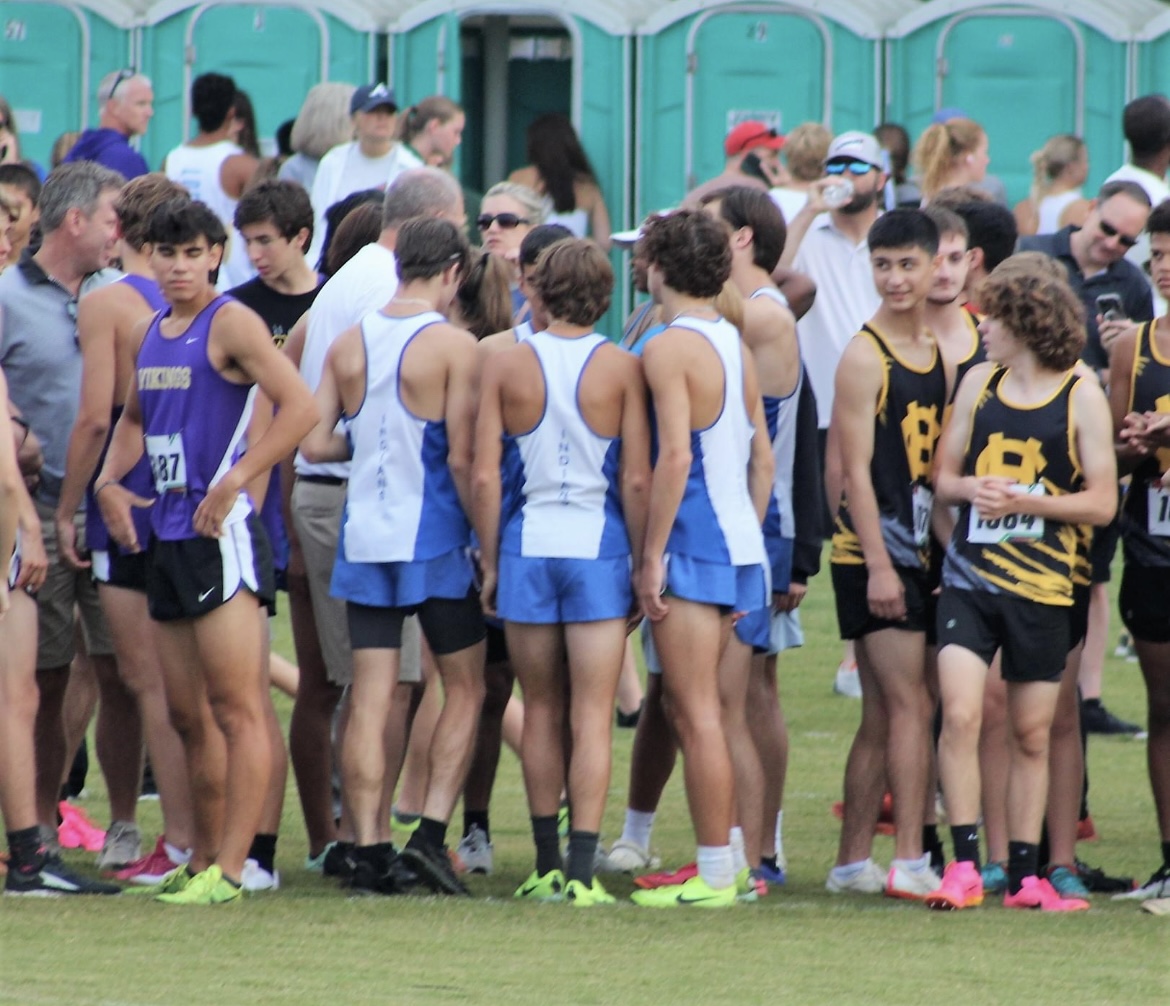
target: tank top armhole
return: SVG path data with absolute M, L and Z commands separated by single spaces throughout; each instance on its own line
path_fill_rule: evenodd
M 887 347 L 879 335 L 867 324 L 862 327 L 857 334 L 866 337 L 873 345 L 878 354 L 881 368 L 882 387 L 875 405 L 874 414 L 875 418 L 880 415 L 886 404 L 889 392 L 890 369 L 887 361 L 892 359 Z
M 969 458 L 975 427 L 975 416 L 982 402 L 990 395 L 997 394 L 999 384 L 1007 370 L 998 365 L 994 365 L 989 371 L 986 379 L 972 409 L 966 442 L 964 450 L 964 456 Z

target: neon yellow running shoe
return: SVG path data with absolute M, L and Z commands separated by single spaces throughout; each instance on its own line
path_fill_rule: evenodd
M 163 894 L 173 894 L 181 892 L 194 878 L 185 864 L 176 867 L 167 873 L 155 885 L 127 888 L 124 893 L 131 896 L 146 895 L 157 897 Z
M 755 872 L 746 866 L 738 872 L 736 879 L 736 892 L 738 901 L 744 903 L 756 903 L 761 895 L 767 895 L 767 885 Z
M 516 899 L 540 902 L 551 902 L 563 900 L 565 887 L 565 878 L 563 872 L 557 868 L 539 876 L 535 870 L 514 894 Z
M 737 898 L 737 887 L 733 884 L 725 888 L 717 889 L 712 888 L 698 875 L 679 885 L 670 885 L 654 889 L 634 891 L 630 899 L 639 906 L 653 908 L 722 908 L 735 906 Z
M 225 879 L 219 866 L 214 865 L 194 876 L 181 892 L 159 895 L 156 900 L 166 904 L 181 905 L 214 905 L 242 900 L 244 892 L 242 888 Z
M 421 820 L 421 815 L 410 815 L 409 818 L 401 816 L 396 806 L 392 806 L 391 811 L 391 822 L 392 830 L 402 836 L 408 837 L 414 833 L 417 829 Z
M 605 890 L 599 880 L 595 876 L 590 887 L 586 887 L 583 882 L 576 880 L 569 880 L 566 886 L 564 898 L 568 903 L 577 907 L 590 907 L 614 904 L 617 900 Z

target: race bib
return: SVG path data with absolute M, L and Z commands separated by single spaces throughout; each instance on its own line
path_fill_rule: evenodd
M 1023 540 L 1040 540 L 1044 534 L 1044 518 L 1028 514 L 1009 514 L 993 519 L 981 517 L 976 508 L 972 505 L 969 516 L 968 541 L 973 543 L 992 544 Z M 1012 488 L 1013 492 L 1035 496 L 1046 495 L 1043 484 L 1037 483 L 1030 485 L 1017 485 Z
M 914 484 L 911 488 L 912 514 L 913 528 L 915 544 L 919 547 L 925 547 L 929 539 L 933 497 L 933 492 L 929 487 L 918 484 Z
M 169 493 L 185 493 L 187 489 L 187 480 L 184 448 L 181 432 L 167 435 L 149 435 L 145 437 L 146 449 L 151 465 L 156 491 L 160 496 Z
M 1155 485 L 1150 485 L 1147 490 L 1148 510 L 1148 533 L 1153 536 L 1162 537 L 1170 537 L 1170 491 Z

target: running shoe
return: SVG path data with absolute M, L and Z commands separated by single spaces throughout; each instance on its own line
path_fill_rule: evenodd
M 103 844 L 96 861 L 97 868 L 105 870 L 119 870 L 142 858 L 141 839 L 140 831 L 135 823 L 126 821 L 114 821 L 106 833 Z
M 828 892 L 837 894 L 844 893 L 881 894 L 885 890 L 888 872 L 871 860 L 866 860 L 863 869 L 848 876 L 842 874 L 841 868 L 835 867 L 830 871 L 825 885 Z
M 1113 900 L 1143 900 L 1170 897 L 1170 865 L 1164 863 L 1145 883 L 1131 891 L 1115 895 Z
M 308 872 L 323 873 L 325 860 L 331 849 L 338 843 L 334 842 L 329 842 L 317 856 L 306 854 L 305 865 L 305 870 Z
M 62 848 L 71 849 L 81 848 L 91 852 L 99 852 L 103 848 L 106 833 L 92 822 L 81 808 L 66 801 L 60 801 L 57 808 L 62 820 L 57 829 L 57 838 Z
M 598 879 L 594 877 L 592 881 L 592 887 L 587 887 L 582 881 L 574 880 L 568 881 L 565 887 L 564 900 L 575 907 L 594 907 L 600 905 L 610 905 L 615 903 L 616 899 L 605 890 Z
M 525 882 L 514 893 L 514 899 L 538 902 L 553 902 L 563 900 L 566 884 L 563 872 L 558 869 L 553 869 L 541 876 L 534 870 Z
M 1082 701 L 1080 714 L 1082 727 L 1085 733 L 1103 735 L 1135 735 L 1143 732 L 1142 727 L 1137 724 L 1122 720 L 1113 713 L 1097 698 Z
M 1060 896 L 1064 898 L 1077 898 L 1084 899 L 1090 897 L 1090 891 L 1074 868 L 1062 865 L 1050 865 L 1045 871 L 1045 877 Z
M 719 889 L 711 888 L 700 876 L 696 875 L 682 883 L 664 886 L 651 890 L 640 890 L 633 893 L 630 898 L 638 906 L 651 908 L 724 908 L 734 906 L 737 902 L 737 888 L 735 884 Z
M 863 695 L 858 671 L 856 663 L 841 662 L 836 672 L 832 690 L 834 694 L 850 698 L 860 699 Z
M 922 901 L 929 895 L 940 888 L 942 881 L 929 864 L 929 856 L 924 856 L 915 861 L 899 860 L 892 861 L 886 880 L 884 892 L 886 896 L 905 900 Z
M 674 871 L 666 871 L 642 876 L 634 879 L 635 885 L 644 890 L 650 890 L 668 886 L 677 886 L 685 883 L 698 875 L 697 863 L 692 862 Z
M 4 891 L 5 896 L 31 896 L 50 897 L 68 895 L 113 895 L 121 893 L 121 888 L 113 884 L 88 879 L 69 869 L 56 855 L 42 854 L 39 861 L 26 870 L 11 864 L 5 878 Z
M 463 872 L 491 875 L 493 867 L 493 846 L 485 832 L 477 824 L 472 824 L 469 831 L 460 841 L 456 851 L 463 868 Z
M 129 895 L 148 895 L 156 897 L 162 894 L 175 894 L 181 892 L 194 879 L 194 875 L 189 871 L 188 866 L 184 864 L 176 867 L 166 874 L 154 885 L 133 887 L 125 891 Z
M 417 844 L 408 844 L 400 854 L 405 865 L 417 875 L 418 879 L 436 893 L 460 896 L 470 896 L 470 892 L 455 873 L 447 848 L 436 848 L 421 842 Z
M 1121 876 L 1116 877 L 1107 875 L 1102 869 L 1091 866 L 1076 858 L 1075 863 L 1075 870 L 1089 892 L 1114 894 L 1131 892 L 1137 886 L 1133 877 Z
M 391 846 L 384 856 L 372 860 L 367 858 L 351 858 L 351 873 L 344 882 L 354 894 L 374 894 L 390 896 L 408 893 L 418 883 L 418 877 L 403 860 L 402 856 Z
M 1023 878 L 1021 890 L 1015 894 L 1005 894 L 1003 902 L 1005 908 L 1036 909 L 1046 912 L 1067 912 L 1088 910 L 1090 906 L 1088 901 L 1082 899 L 1062 897 L 1048 880 L 1035 876 Z
M 337 878 L 343 882 L 348 881 L 352 876 L 354 868 L 353 853 L 355 847 L 353 842 L 339 841 L 331 843 L 326 848 L 322 862 L 322 871 L 323 875 Z
M 143 886 L 155 886 L 168 874 L 181 864 L 174 863 L 166 851 L 165 836 L 160 836 L 152 852 L 113 874 L 114 878 L 125 883 Z
M 191 878 L 181 890 L 175 893 L 160 893 L 155 900 L 165 904 L 188 906 L 193 905 L 214 905 L 238 902 L 244 898 L 244 889 L 226 880 L 219 865 L 213 865 Z
M 248 892 L 256 892 L 276 890 L 280 888 L 280 878 L 279 871 L 274 870 L 270 872 L 261 865 L 257 859 L 247 858 L 241 876 L 241 887 Z
M 760 897 L 766 896 L 768 892 L 767 884 L 756 871 L 745 867 L 738 872 L 736 879 L 736 888 L 737 900 L 743 903 L 756 903 Z
M 635 842 L 620 837 L 614 843 L 606 857 L 604 872 L 621 873 L 633 873 L 643 870 L 660 868 L 661 863 L 659 857 L 652 855 L 648 849 L 642 847 Z
M 937 889 L 926 896 L 924 900 L 927 907 L 936 910 L 959 910 L 982 905 L 984 894 L 983 882 L 980 873 L 971 861 L 954 861 L 946 867 L 941 884 Z
M 1005 892 L 1008 884 L 1008 878 L 1006 868 L 1006 864 L 993 861 L 983 865 L 981 872 L 982 883 L 984 892 L 988 894 L 996 894 Z
M 1170 898 L 1157 898 L 1145 900 L 1141 905 L 1142 910 L 1151 914 L 1159 916 L 1165 916 L 1170 915 Z
M 783 886 L 786 882 L 786 868 L 778 863 L 775 869 L 766 863 L 761 863 L 757 870 L 758 875 L 767 885 L 776 886 Z

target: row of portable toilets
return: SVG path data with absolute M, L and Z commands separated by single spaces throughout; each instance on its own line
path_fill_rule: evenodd
M 738 121 L 761 118 L 783 131 L 811 119 L 838 131 L 897 120 L 916 135 L 941 107 L 959 107 L 988 128 L 994 170 L 1014 200 L 1025 196 L 1030 182 L 1029 154 L 1053 133 L 1074 132 L 1088 140 L 1094 184 L 1124 159 L 1121 108 L 1135 94 L 1170 90 L 1170 6 L 1155 0 L 1040 0 L 1027 4 L 966 0 L 804 0 L 783 3 L 710 0 L 344 0 L 249 2 L 226 0 L 0 0 L 0 91 L 14 107 L 26 155 L 44 163 L 58 134 L 96 121 L 95 84 L 109 71 L 133 66 L 153 78 L 156 115 L 141 147 L 153 166 L 191 130 L 184 96 L 193 77 L 211 70 L 230 73 L 254 100 L 262 138 L 296 113 L 305 91 L 318 80 L 389 80 L 406 102 L 434 93 L 449 94 L 469 111 L 459 170 L 469 187 L 482 189 L 524 162 L 524 130 L 533 117 L 552 109 L 569 113 L 579 130 L 617 223 L 631 223 L 647 211 L 676 204 L 688 186 L 720 172 L 723 135 Z

